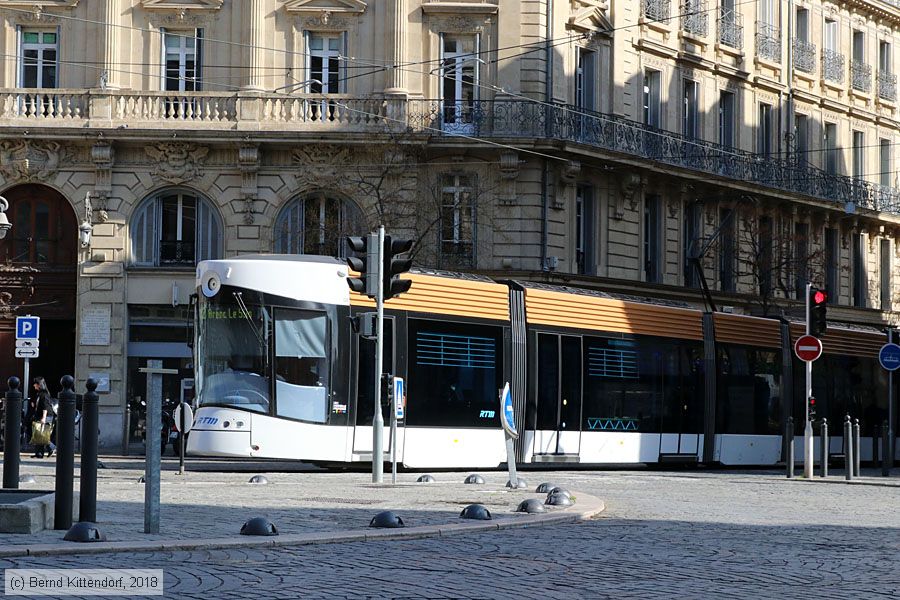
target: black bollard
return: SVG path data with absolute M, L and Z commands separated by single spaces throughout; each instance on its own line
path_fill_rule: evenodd
M 828 432 L 827 419 L 823 417 L 820 429 L 820 436 L 821 440 L 820 453 L 821 473 L 821 477 L 827 478 L 828 474 L 829 441 Z
M 82 420 L 82 443 L 80 483 L 79 521 L 84 522 L 96 523 L 97 469 L 99 422 L 98 408 L 99 397 L 96 392 L 97 382 L 93 379 L 88 379 L 86 383 L 87 392 L 83 395 Z
M 845 479 L 849 481 L 853 479 L 853 465 L 854 461 L 853 456 L 852 423 L 849 414 L 845 416 L 844 423 L 844 428 L 843 432 L 844 436 L 844 449 L 845 475 Z
M 185 454 L 185 428 L 186 426 L 185 421 L 187 404 L 183 400 L 180 404 L 179 417 L 180 422 L 179 425 L 179 474 L 183 475 L 185 472 L 185 466 L 184 462 Z
M 3 488 L 14 489 L 19 488 L 19 471 L 21 447 L 21 425 L 23 397 L 19 390 L 20 380 L 14 376 L 8 379 L 9 388 L 5 395 L 5 437 L 3 471 Z
M 57 447 L 55 501 L 54 530 L 68 530 L 72 524 L 73 499 L 74 461 L 74 427 L 75 405 L 74 378 L 68 374 L 61 378 L 60 383 L 63 388 L 58 395 L 59 403 L 57 424 Z
M 794 474 L 794 455 L 793 432 L 793 417 L 788 417 L 785 430 L 784 442 L 786 446 L 786 462 L 787 478 L 793 478 Z
M 854 459 L 853 464 L 854 474 L 855 478 L 860 476 L 861 456 L 860 424 L 858 418 L 853 418 L 853 453 Z
M 888 421 L 884 420 L 881 430 L 882 457 L 881 474 L 885 477 L 889 476 L 890 467 L 889 456 L 889 446 L 890 442 Z

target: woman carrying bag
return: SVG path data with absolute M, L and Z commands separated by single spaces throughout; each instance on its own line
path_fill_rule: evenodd
M 33 384 L 36 395 L 34 418 L 32 426 L 32 444 L 35 450 L 34 458 L 44 458 L 45 454 L 50 457 L 55 449 L 51 443 L 51 436 L 55 414 L 53 408 L 52 399 L 45 381 L 43 377 L 35 377 Z

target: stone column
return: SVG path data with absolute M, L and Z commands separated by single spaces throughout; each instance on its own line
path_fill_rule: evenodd
M 107 0 L 104 4 L 104 24 L 105 34 L 104 59 L 104 71 L 100 74 L 101 82 L 100 87 L 108 89 L 120 89 L 119 41 L 120 31 L 119 23 L 121 13 L 119 0 Z
M 249 65 L 247 82 L 242 89 L 248 91 L 263 91 L 265 53 L 263 49 L 264 43 L 264 0 L 244 0 L 249 12 L 247 20 L 249 35 Z
M 392 0 L 391 7 L 386 13 L 385 31 L 394 31 L 391 49 L 388 57 L 392 65 L 399 65 L 406 61 L 406 50 L 408 30 L 407 23 L 407 0 Z M 395 68 L 390 71 L 390 75 L 387 82 L 388 86 L 385 90 L 385 94 L 402 95 L 407 95 L 407 74 L 405 70 Z

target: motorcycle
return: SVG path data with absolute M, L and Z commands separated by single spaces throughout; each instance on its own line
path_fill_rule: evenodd
M 171 443 L 173 448 L 173 453 L 177 455 L 180 442 L 180 434 L 176 426 L 174 416 L 174 412 L 179 403 L 173 401 L 166 397 L 163 401 L 160 428 L 161 426 L 160 443 L 160 448 L 161 456 L 165 454 L 166 446 Z M 146 400 L 140 400 L 140 410 L 136 425 L 136 431 L 137 437 L 141 437 L 146 441 Z

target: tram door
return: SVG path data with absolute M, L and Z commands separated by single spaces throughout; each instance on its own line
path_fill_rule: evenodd
M 704 390 L 702 348 L 698 345 L 696 348 L 676 347 L 667 348 L 657 353 L 656 358 L 660 375 L 661 389 L 657 391 L 661 400 L 662 430 L 660 442 L 660 462 L 696 462 L 699 458 L 701 447 L 700 433 L 702 425 Z
M 537 416 L 534 455 L 536 461 L 577 461 L 580 450 L 582 411 L 582 341 L 580 337 L 542 333 L 538 335 L 537 375 Z
M 355 336 L 359 341 L 357 380 L 357 400 L 354 413 L 354 424 L 353 453 L 371 453 L 373 446 L 373 431 L 372 426 L 374 414 L 375 356 L 376 341 Z M 383 372 L 395 373 L 394 362 L 394 322 L 392 318 L 384 318 Z M 386 397 L 382 393 L 381 402 L 381 409 L 384 426 L 382 439 L 384 452 L 389 453 L 393 441 L 390 436 L 390 408 Z M 402 428 L 398 428 L 398 437 L 402 435 Z M 398 448 L 403 450 L 402 438 Z M 401 459 L 398 451 L 398 461 Z

